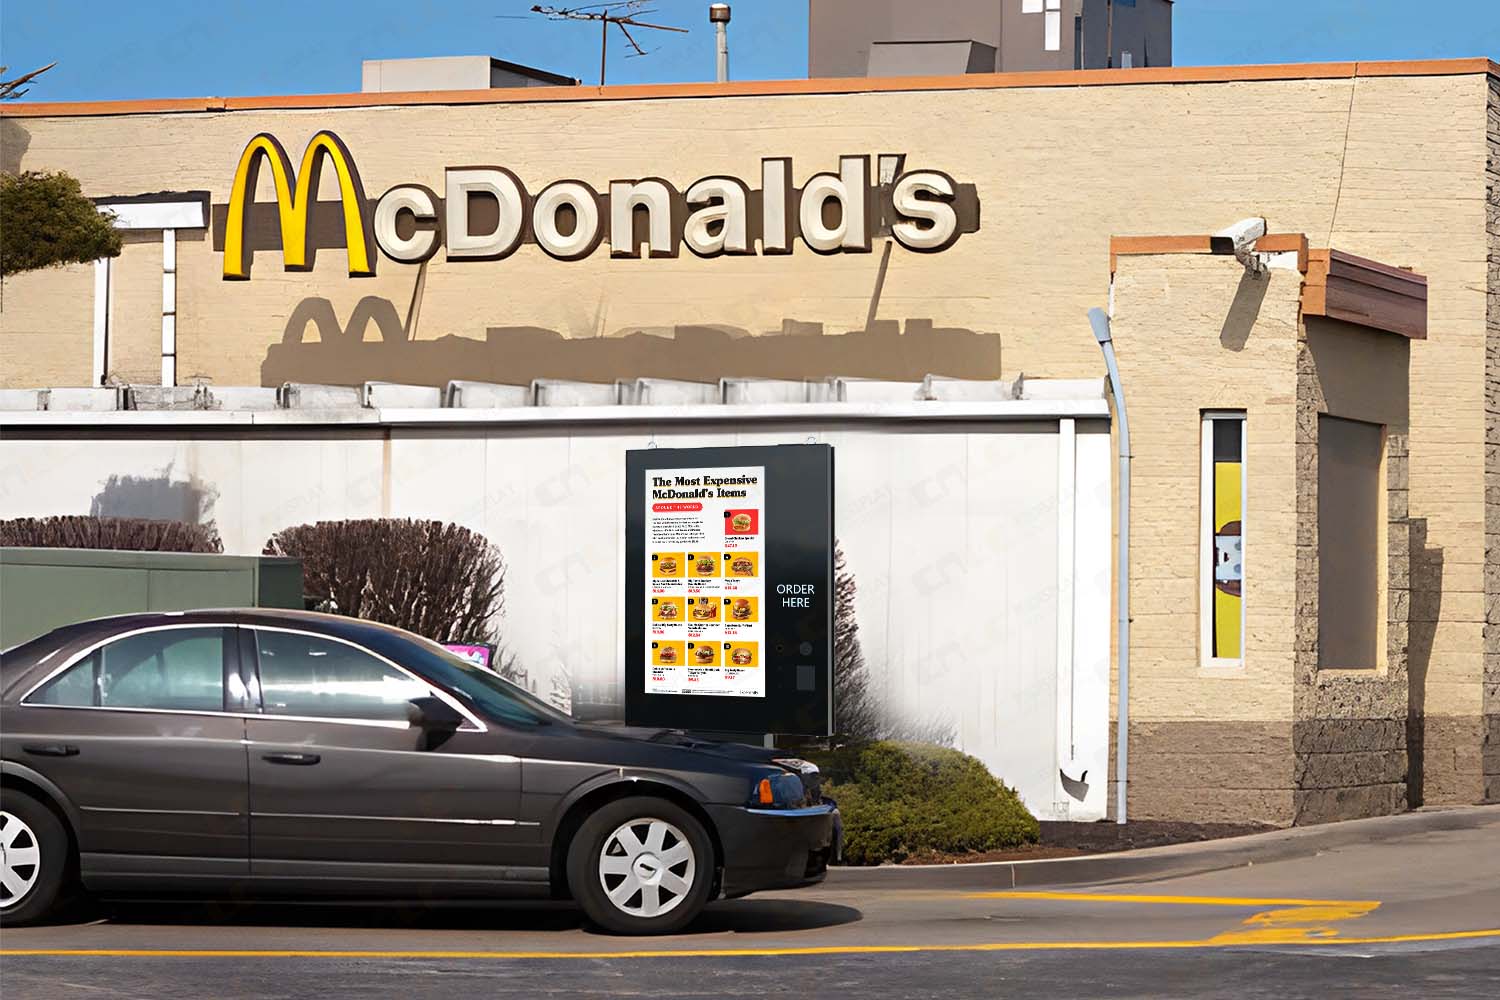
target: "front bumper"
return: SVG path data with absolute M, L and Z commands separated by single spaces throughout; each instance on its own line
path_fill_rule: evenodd
M 725 856 L 720 896 L 729 899 L 757 891 L 805 886 L 823 881 L 830 861 L 837 859 L 841 848 L 842 822 L 836 804 L 826 801 L 821 805 L 797 809 L 756 809 L 740 806 L 706 806 L 718 832 Z

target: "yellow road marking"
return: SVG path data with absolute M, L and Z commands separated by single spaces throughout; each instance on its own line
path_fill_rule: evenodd
M 1333 923 L 1364 917 L 1381 905 L 1380 901 L 1300 899 L 1284 898 L 1232 897 L 1032 891 L 970 893 L 967 898 L 1007 899 L 1252 908 L 1264 910 L 1245 919 L 1239 928 L 1221 933 L 1210 939 L 1213 944 L 1286 944 L 1326 942 L 1339 936 L 1339 931 Z
M 1091 950 L 1193 950 L 1233 948 L 1241 943 L 1210 940 L 1176 941 L 997 942 L 971 944 L 814 946 L 749 949 L 706 949 L 575 952 L 517 951 L 414 951 L 306 950 L 193 950 L 20 948 L 0 949 L 0 957 L 42 956 L 53 957 L 195 958 L 479 959 L 498 960 L 556 959 L 579 960 L 808 956 L 852 954 L 891 954 L 937 952 L 1082 951 Z M 1500 928 L 1462 931 L 1317 940 L 1300 939 L 1278 943 L 1293 946 L 1340 946 L 1492 939 L 1500 940 Z
M 965 894 L 965 898 L 986 899 L 1055 900 L 1059 901 L 1242 907 L 1372 907 L 1380 905 L 1378 901 L 1365 901 L 1276 898 L 1199 896 L 1130 894 L 1100 894 L 1071 892 L 1027 891 L 997 891 Z

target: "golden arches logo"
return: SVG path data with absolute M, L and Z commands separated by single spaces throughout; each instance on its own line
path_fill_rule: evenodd
M 269 163 L 272 172 L 278 211 L 284 266 L 287 271 L 310 271 L 308 217 L 316 193 L 323 163 L 331 162 L 337 176 L 348 257 L 348 269 L 351 277 L 373 276 L 375 272 L 365 210 L 365 195 L 351 154 L 336 134 L 326 130 L 317 132 L 308 143 L 296 173 L 285 150 L 275 137 L 261 132 L 249 141 L 237 164 L 228 206 L 224 240 L 224 279 L 245 281 L 250 275 L 251 251 L 245 240 L 246 221 L 262 161 Z

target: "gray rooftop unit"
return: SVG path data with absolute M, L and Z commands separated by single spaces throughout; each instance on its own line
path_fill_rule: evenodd
M 579 83 L 577 79 L 483 55 L 366 60 L 362 64 L 362 93 L 378 93 L 424 91 L 467 90 L 549 86 L 573 86 Z

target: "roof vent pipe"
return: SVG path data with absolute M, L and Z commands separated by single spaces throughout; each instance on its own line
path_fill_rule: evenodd
M 728 3 L 712 3 L 709 8 L 709 20 L 714 24 L 716 33 L 716 78 L 719 83 L 727 83 L 729 76 L 729 62 L 727 34 L 727 26 L 731 18 L 731 9 Z

